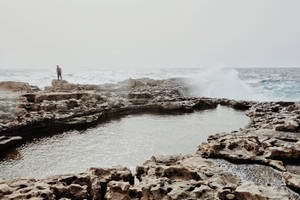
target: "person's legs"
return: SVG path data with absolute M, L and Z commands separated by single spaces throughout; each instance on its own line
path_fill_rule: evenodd
M 57 74 L 57 80 L 59 80 L 59 74 Z

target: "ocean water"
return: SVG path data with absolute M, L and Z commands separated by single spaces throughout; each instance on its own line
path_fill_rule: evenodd
M 147 77 L 155 79 L 178 78 L 184 78 L 186 85 L 190 88 L 191 95 L 196 96 L 219 97 L 241 100 L 272 101 L 300 101 L 300 68 L 240 68 L 236 69 L 228 68 L 176 68 L 154 69 L 104 69 L 63 69 L 63 79 L 73 83 L 91 84 L 114 83 L 130 78 L 138 78 Z M 17 81 L 28 82 L 33 85 L 37 85 L 41 88 L 51 84 L 51 80 L 56 78 L 55 66 L 53 69 L 44 70 L 18 69 L 0 69 L 0 81 Z

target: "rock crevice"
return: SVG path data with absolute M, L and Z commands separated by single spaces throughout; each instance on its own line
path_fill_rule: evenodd
M 239 101 L 224 99 L 184 96 L 184 87 L 178 79 L 157 80 L 145 79 L 131 79 L 115 84 L 93 85 L 84 85 L 72 84 L 65 81 L 53 81 L 51 86 L 47 87 L 42 91 L 35 87 L 25 83 L 9 82 L 0 82 L 0 89 L 5 91 L 0 98 L 0 148 L 2 155 L 11 148 L 15 148 L 30 137 L 34 138 L 44 131 L 52 134 L 71 129 L 87 128 L 110 118 L 124 115 L 149 112 L 162 113 L 182 113 L 215 108 L 219 105 L 229 106 L 237 110 L 244 110 L 251 120 L 249 126 L 231 133 L 221 133 L 210 136 L 207 142 L 199 145 L 197 152 L 192 155 L 186 155 L 153 157 L 142 165 L 136 168 L 136 175 L 126 168 L 92 168 L 80 174 L 59 175 L 39 180 L 31 179 L 22 179 L 0 182 L 0 199 L 91 199 L 122 200 L 133 199 L 150 200 L 158 199 L 163 200 L 178 199 L 234 199 L 238 200 L 247 199 L 299 199 L 300 183 L 299 171 L 290 171 L 289 165 L 300 166 L 300 102 L 263 102 Z M 243 180 L 236 175 L 220 168 L 212 158 L 220 158 L 236 163 L 255 163 L 270 166 L 279 171 L 287 187 L 291 190 L 273 185 L 265 185 Z M 135 176 L 139 181 L 134 184 Z

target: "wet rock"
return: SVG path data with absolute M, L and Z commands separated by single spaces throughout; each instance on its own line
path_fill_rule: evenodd
M 232 101 L 232 102 L 231 104 L 234 109 L 241 110 L 248 110 L 251 106 L 252 105 L 248 103 L 250 102 L 242 101 Z
M 203 99 L 199 99 L 194 102 L 194 105 L 192 105 L 193 108 L 199 110 L 211 109 L 216 108 L 218 104 L 216 100 L 214 99 L 205 98 Z
M 20 136 L 0 136 L 0 149 L 2 152 L 5 151 L 5 150 L 13 147 L 17 145 L 15 144 L 20 144 L 23 138 Z
M 196 155 L 154 157 L 136 169 L 136 176 L 141 182 L 134 184 L 134 178 L 131 172 L 125 168 L 100 169 L 94 168 L 79 174 L 61 175 L 40 180 L 28 179 L 21 179 L 5 182 L 0 182 L 0 199 L 7 199 L 140 199 L 277 199 L 286 199 L 287 195 L 286 191 L 266 185 L 258 185 L 251 182 L 245 183 L 237 177 L 222 170 L 213 162 L 206 158 L 220 158 L 239 163 L 257 163 L 271 166 L 282 171 L 286 171 L 286 164 L 298 164 L 300 155 L 299 125 L 300 121 L 300 102 L 253 102 L 222 99 L 189 97 L 183 96 L 184 87 L 178 79 L 156 80 L 143 78 L 141 79 L 129 79 L 116 84 L 90 85 L 71 84 L 66 81 L 52 81 L 52 86 L 46 87 L 44 91 L 36 91 L 26 84 L 7 84 L 3 86 L 11 91 L 23 91 L 23 93 L 6 93 L 0 95 L 0 144 L 15 146 L 18 141 L 26 138 L 26 133 L 35 138 L 36 129 L 47 128 L 68 130 L 75 127 L 85 128 L 107 118 L 127 114 L 151 112 L 165 113 L 176 112 L 188 112 L 216 108 L 218 104 L 229 106 L 238 110 L 247 110 L 246 114 L 251 118 L 251 123 L 245 129 L 231 133 L 223 133 L 210 136 L 207 143 L 201 144 Z M 297 192 L 299 188 L 299 174 L 284 173 L 286 184 Z M 15 138 L 11 135 L 21 135 Z
M 284 175 L 283 176 L 287 186 L 299 193 L 300 193 L 300 174 L 295 174 L 287 172 L 286 172 L 282 174 Z

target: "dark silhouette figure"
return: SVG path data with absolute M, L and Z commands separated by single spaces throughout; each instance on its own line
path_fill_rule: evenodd
M 56 68 L 57 74 L 57 78 L 58 80 L 62 80 L 62 71 L 61 66 L 60 68 L 58 64 L 56 67 L 58 68 Z

